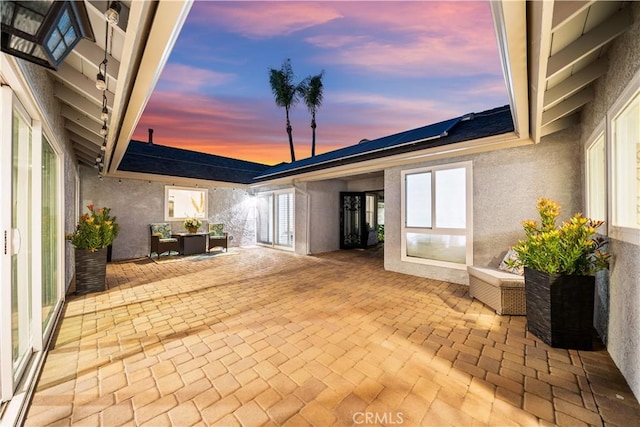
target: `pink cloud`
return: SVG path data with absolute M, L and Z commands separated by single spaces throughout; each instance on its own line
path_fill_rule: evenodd
M 341 16 L 330 3 L 292 2 L 207 2 L 199 8 L 199 14 L 190 18 L 192 22 L 207 25 L 219 25 L 230 31 L 250 38 L 271 37 L 281 35 L 287 35 L 311 27 L 328 22 Z
M 479 28 L 492 28 L 492 19 L 487 2 L 386 2 L 372 3 L 371 7 L 366 8 L 350 3 L 337 3 L 342 13 L 354 22 L 350 27 L 344 26 L 345 33 L 338 32 L 327 35 L 309 37 L 304 40 L 317 47 L 333 50 L 316 58 L 317 63 L 344 65 L 386 75 L 417 76 L 466 75 L 482 73 L 500 73 L 499 65 L 496 59 L 496 43 L 493 31 L 478 31 Z M 357 34 L 360 27 L 367 28 L 378 27 L 381 31 L 373 37 L 367 33 Z
M 222 73 L 182 64 L 172 63 L 168 63 L 162 72 L 161 83 L 165 87 L 170 87 L 172 91 L 179 92 L 196 92 L 206 87 L 213 87 L 234 82 L 235 76 L 229 73 Z

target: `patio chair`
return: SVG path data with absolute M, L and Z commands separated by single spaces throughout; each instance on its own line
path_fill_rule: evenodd
M 167 223 L 152 223 L 150 226 L 150 236 L 151 240 L 150 251 L 150 255 L 155 252 L 159 258 L 162 253 L 168 252 L 168 255 L 171 255 L 171 251 L 180 252 L 180 246 L 178 238 L 174 237 L 171 231 L 171 224 Z
M 208 228 L 209 232 L 208 247 L 209 252 L 212 248 L 221 247 L 226 252 L 228 249 L 228 233 L 223 231 L 224 227 L 224 224 L 215 224 L 209 223 Z

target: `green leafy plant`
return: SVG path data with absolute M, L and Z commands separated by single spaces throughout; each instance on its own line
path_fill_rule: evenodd
M 199 228 L 202 224 L 200 220 L 196 218 L 187 218 L 184 222 L 184 226 L 186 229 L 193 228 Z
M 111 217 L 109 208 L 104 207 L 96 210 L 93 204 L 87 206 L 89 211 L 81 216 L 74 232 L 66 234 L 66 238 L 78 249 L 87 249 L 94 252 L 101 248 L 105 248 L 112 244 L 119 232 L 119 226 L 116 222 L 116 217 Z
M 581 213 L 577 213 L 559 227 L 556 226 L 556 220 L 560 213 L 560 205 L 553 201 L 548 199 L 538 199 L 537 208 L 542 222 L 527 220 L 522 222 L 526 238 L 518 242 L 514 249 L 517 254 L 517 259 L 509 261 L 510 267 L 527 267 L 550 274 L 591 275 L 599 270 L 609 268 L 609 255 L 601 250 L 606 240 L 595 235 L 597 229 L 602 225 L 604 221 L 598 221 L 583 217 Z

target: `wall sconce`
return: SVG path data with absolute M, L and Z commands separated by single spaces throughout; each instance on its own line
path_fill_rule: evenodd
M 2 0 L 1 43 L 2 51 L 9 54 L 51 69 L 56 70 L 66 57 L 83 37 L 95 42 L 94 36 L 84 1 L 28 1 Z

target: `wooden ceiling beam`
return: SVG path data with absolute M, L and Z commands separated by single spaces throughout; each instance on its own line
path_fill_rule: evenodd
M 83 147 L 90 152 L 96 154 L 100 151 L 100 145 L 86 139 L 74 133 L 69 132 L 70 136 L 69 138 L 74 145 L 82 146 Z
M 590 6 L 596 1 L 592 0 L 587 1 L 583 0 L 572 1 L 554 1 L 554 5 L 552 25 L 552 31 L 555 31 Z
M 98 134 L 90 131 L 76 123 L 69 120 L 65 120 L 65 128 L 70 132 L 72 132 L 82 137 L 87 140 L 92 142 L 99 146 L 102 144 L 104 138 Z
M 557 105 L 542 113 L 542 122 L 541 124 L 543 127 L 554 121 L 566 116 L 570 114 L 592 100 L 594 95 L 592 87 L 587 87 L 569 98 L 561 102 Z
M 593 29 L 586 33 L 557 53 L 549 57 L 546 78 L 551 78 L 574 64 L 591 53 L 603 46 L 627 30 L 633 23 L 633 17 L 628 8 L 623 8 Z
M 574 125 L 579 123 L 579 114 L 576 113 L 571 115 L 554 121 L 542 127 L 541 131 L 541 135 L 543 137 L 570 127 Z
M 100 105 L 102 105 L 102 100 L 103 92 L 97 89 L 95 85 L 95 80 L 90 79 L 66 63 L 63 63 L 53 75 L 64 82 L 68 86 L 76 90 Z M 107 101 L 108 105 L 113 105 L 114 95 L 111 91 L 106 91 Z
M 544 108 L 546 109 L 550 106 L 571 95 L 577 92 L 607 72 L 608 68 L 608 58 L 600 58 L 575 74 L 545 92 L 544 99 Z
M 68 122 L 72 122 L 93 133 L 101 138 L 100 132 L 102 127 L 102 122 L 93 120 L 89 116 L 85 115 L 70 107 L 66 105 L 63 105 L 60 111 L 61 115 L 66 118 Z
M 71 54 L 79 56 L 88 62 L 95 65 L 95 74 L 97 75 L 98 71 L 98 67 L 104 59 L 104 51 L 94 43 L 86 39 L 82 39 L 73 50 Z M 120 62 L 109 54 L 107 56 L 107 76 L 117 81 L 120 66 Z

